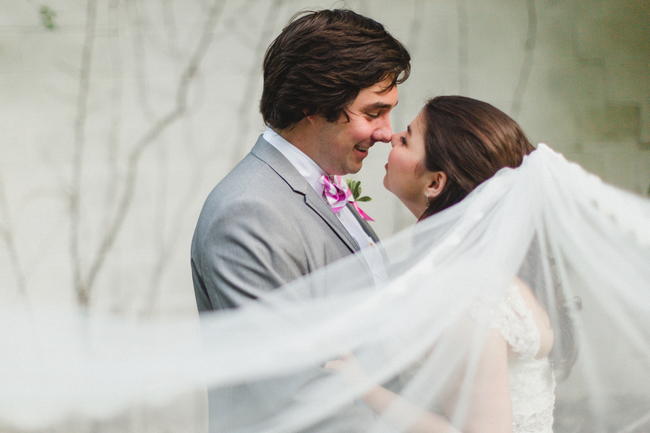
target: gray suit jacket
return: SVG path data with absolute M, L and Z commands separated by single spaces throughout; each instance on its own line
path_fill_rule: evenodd
M 199 311 L 217 310 L 236 307 L 274 289 L 358 251 L 359 246 L 327 204 L 278 150 L 260 137 L 252 150 L 210 193 L 201 212 L 192 241 L 191 262 L 196 301 Z M 317 369 L 308 369 L 292 376 L 210 390 L 209 395 L 210 432 L 230 432 L 240 423 L 253 426 L 279 412 L 281 408 L 300 398 L 300 392 L 306 384 L 327 373 Z M 326 433 L 355 430 L 345 427 L 341 428 L 341 422 L 353 422 L 360 417 L 369 417 L 367 409 L 356 407 L 346 408 L 344 417 L 340 411 L 335 420 L 324 420 L 304 431 Z M 352 207 L 350 208 L 372 240 L 378 241 L 374 232 Z M 371 272 L 360 272 L 355 278 L 367 279 Z M 357 258 L 361 267 L 369 271 L 365 260 Z M 335 286 L 325 274 L 324 286 Z M 342 277 L 331 271 L 333 279 Z M 252 414 L 256 414 L 260 419 L 252 419 Z M 324 282 L 319 278 L 318 285 Z
M 260 136 L 252 150 L 210 193 L 200 214 L 192 242 L 191 263 L 196 300 L 199 311 L 232 308 L 257 297 L 260 293 L 279 287 L 359 250 L 359 246 L 324 201 L 281 153 Z M 376 234 L 354 209 L 349 205 L 365 232 L 378 243 Z M 359 259 L 360 265 L 367 270 L 366 261 Z

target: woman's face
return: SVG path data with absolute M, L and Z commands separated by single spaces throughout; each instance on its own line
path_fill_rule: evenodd
M 392 148 L 389 155 L 384 180 L 384 186 L 395 195 L 417 216 L 426 209 L 427 201 L 425 191 L 430 179 L 430 174 L 425 167 L 425 155 L 424 132 L 425 124 L 422 110 L 405 131 L 393 135 L 391 141 Z

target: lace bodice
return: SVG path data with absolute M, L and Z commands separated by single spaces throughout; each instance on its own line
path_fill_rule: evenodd
M 499 330 L 509 346 L 509 377 L 513 416 L 513 433 L 552 433 L 554 402 L 555 404 L 555 380 L 548 357 L 538 359 L 534 358 L 540 348 L 540 333 L 533 319 L 532 314 L 521 295 L 517 286 L 513 285 L 509 290 L 507 296 L 492 313 L 492 326 Z

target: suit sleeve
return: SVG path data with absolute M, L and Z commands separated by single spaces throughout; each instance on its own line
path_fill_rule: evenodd
M 297 278 L 308 273 L 309 269 L 301 235 L 282 212 L 280 207 L 257 202 L 241 202 L 230 206 L 224 214 L 213 220 L 199 238 L 192 259 L 192 269 L 199 310 L 210 310 L 236 307 L 264 293 L 288 283 Z

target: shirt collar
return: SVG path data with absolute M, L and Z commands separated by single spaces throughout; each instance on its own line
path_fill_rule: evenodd
M 263 134 L 263 138 L 280 152 L 296 169 L 320 196 L 323 192 L 323 186 L 320 182 L 320 178 L 325 172 L 311 158 L 272 129 L 267 127 Z

